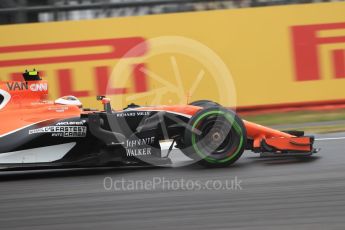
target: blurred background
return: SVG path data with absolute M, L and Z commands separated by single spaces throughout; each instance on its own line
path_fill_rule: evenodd
M 119 110 L 132 102 L 148 105 L 165 104 L 184 104 L 194 100 L 207 99 L 214 100 L 226 106 L 234 108 L 246 118 L 266 125 L 289 124 L 315 122 L 331 122 L 345 119 L 345 33 L 345 1 L 326 0 L 117 0 L 0 0 L 0 80 L 20 80 L 20 71 L 29 68 L 39 68 L 50 82 L 50 99 L 72 94 L 80 98 L 86 107 L 100 107 L 95 100 L 95 95 L 104 94 L 111 96 L 115 107 Z M 215 63 L 215 57 L 199 52 L 202 48 L 189 49 L 190 55 L 183 51 L 194 45 L 174 40 L 173 36 L 190 39 L 210 49 L 232 74 L 221 73 L 219 66 L 210 66 Z M 317 123 L 316 127 L 302 127 L 313 132 L 345 131 L 345 125 L 332 124 L 328 127 L 323 123 Z M 125 53 L 140 44 L 144 48 L 130 58 L 124 58 Z M 165 47 L 157 46 L 159 37 L 165 37 Z M 122 68 L 118 67 L 119 60 L 125 60 Z M 180 88 L 173 88 L 177 84 L 181 84 Z
M 135 16 L 142 15 L 198 11 L 239 8 L 294 4 L 314 3 L 327 2 L 334 2 L 342 0 L 251 0 L 164 0 L 29 0 L 2 0 L 0 3 L 1 13 L 0 24 L 7 24 L 37 22 L 41 22 L 88 19 L 115 17 Z
M 96 95 L 107 95 L 116 109 L 122 109 L 132 102 L 142 105 L 185 104 L 202 99 L 213 100 L 236 110 L 245 119 L 282 130 L 303 130 L 316 137 L 315 145 L 322 150 L 313 157 L 299 158 L 262 158 L 247 151 L 236 164 L 229 168 L 207 169 L 194 167 L 170 168 L 140 168 L 59 170 L 27 172 L 0 172 L 0 229 L 132 229 L 166 230 L 173 229 L 243 229 L 248 230 L 289 229 L 344 229 L 345 185 L 344 175 L 345 101 L 345 1 L 300 0 L 53 0 L 0 0 L 0 81 L 22 81 L 21 73 L 26 69 L 37 68 L 49 83 L 49 95 L 52 100 L 67 95 L 74 95 L 82 101 L 84 108 L 102 108 L 96 100 Z M 204 185 L 210 180 L 224 183 L 234 179 L 242 181 L 243 190 L 165 190 L 160 187 L 153 190 L 137 190 L 105 191 L 105 177 L 117 182 L 125 180 L 135 182 L 150 181 L 158 177 L 173 182 L 181 180 L 199 182 Z

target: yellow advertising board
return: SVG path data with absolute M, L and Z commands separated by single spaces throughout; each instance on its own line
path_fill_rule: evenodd
M 185 13 L 106 19 L 0 26 L 0 80 L 19 79 L 19 73 L 26 69 L 35 68 L 43 71 L 50 83 L 50 97 L 55 98 L 66 95 L 74 95 L 80 98 L 86 106 L 96 107 L 95 95 L 105 95 L 113 96 L 116 107 L 123 107 L 126 103 L 133 102 L 146 105 L 183 103 L 200 99 L 209 99 L 218 101 L 228 106 L 250 107 L 254 106 L 302 103 L 337 102 L 345 100 L 345 2 L 309 4 Z

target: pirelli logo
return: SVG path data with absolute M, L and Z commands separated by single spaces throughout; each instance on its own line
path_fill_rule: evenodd
M 14 80 L 21 81 L 22 79 L 20 71 L 26 68 L 32 67 L 43 66 L 53 64 L 58 64 L 58 68 L 54 70 L 57 77 L 59 96 L 68 95 L 74 95 L 78 97 L 86 97 L 93 94 L 86 90 L 74 91 L 74 69 L 70 67 L 68 68 L 62 66 L 67 63 L 72 63 L 92 61 L 96 63 L 102 60 L 118 60 L 124 58 L 135 58 L 144 56 L 148 51 L 148 47 L 145 39 L 141 37 L 129 37 L 125 38 L 117 38 L 93 40 L 64 42 L 37 44 L 31 44 L 0 47 L 0 56 L 10 57 L 8 59 L 0 58 L 0 68 L 13 67 L 18 66 L 18 72 L 10 73 L 9 79 Z M 128 88 L 107 88 L 112 66 L 103 65 L 97 66 L 91 66 L 90 71 L 94 79 L 94 90 L 97 95 L 113 94 L 127 94 Z M 146 64 L 141 62 L 128 66 L 132 73 L 133 87 L 133 92 L 143 92 L 147 91 L 147 86 L 145 72 Z M 135 52 L 130 51 L 135 47 Z M 48 67 L 50 71 L 52 67 Z M 90 66 L 85 67 L 90 69 Z M 44 72 L 44 67 L 41 71 Z
M 333 79 L 345 79 L 345 22 L 341 22 L 339 23 L 304 25 L 294 26 L 291 28 L 292 34 L 293 49 L 295 73 L 297 81 L 311 81 L 320 80 L 325 76 L 322 76 L 322 62 L 324 58 L 321 54 L 321 49 L 324 47 L 328 47 L 326 56 L 329 60 L 331 64 L 331 74 Z

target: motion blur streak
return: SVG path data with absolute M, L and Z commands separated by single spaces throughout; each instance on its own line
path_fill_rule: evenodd
M 345 183 L 344 179 L 345 167 L 344 141 L 339 140 L 332 142 L 320 142 L 318 146 L 323 149 L 322 154 L 306 159 L 261 159 L 247 152 L 233 167 L 218 169 L 185 168 L 147 169 L 116 169 L 70 170 L 24 173 L 1 173 L 0 200 L 0 221 L 2 229 L 46 229 L 48 225 L 50 229 L 93 229 L 97 228 L 134 229 L 152 230 L 193 229 L 245 229 L 256 230 L 279 229 L 288 230 L 296 228 L 301 229 L 343 229 L 345 222 L 343 215 L 345 211 Z M 103 186 L 104 177 L 119 179 L 125 177 L 128 181 L 148 180 L 158 176 L 171 180 L 183 178 L 187 180 L 199 180 L 203 182 L 210 180 L 226 180 L 237 177 L 241 180 L 243 189 L 239 191 L 164 191 L 159 189 L 152 191 L 106 191 Z M 344 137 L 344 133 L 318 136 L 318 139 Z M 171 155 L 175 162 L 182 156 L 175 150 Z

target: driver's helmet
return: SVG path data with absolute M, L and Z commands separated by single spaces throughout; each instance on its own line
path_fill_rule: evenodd
M 82 106 L 82 104 L 78 98 L 74 96 L 65 96 L 60 98 L 59 97 L 56 101 L 55 99 L 55 104 L 68 105 L 73 105 L 77 106 L 81 108 Z

